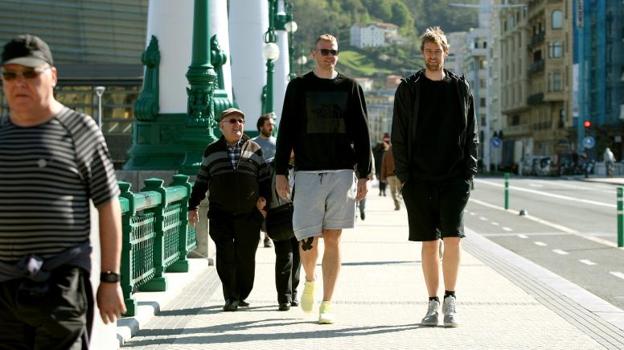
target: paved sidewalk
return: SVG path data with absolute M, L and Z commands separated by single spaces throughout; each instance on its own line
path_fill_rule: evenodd
M 258 248 L 255 288 L 248 299 L 252 307 L 234 312 L 221 312 L 223 301 L 220 284 L 213 267 L 205 269 L 193 277 L 193 281 L 154 317 L 123 347 L 139 349 L 321 349 L 544 349 L 624 349 L 624 317 L 622 311 L 606 303 L 576 286 L 492 243 L 472 231 L 464 241 L 465 248 L 457 291 L 458 309 L 462 324 L 457 328 L 422 328 L 419 323 L 425 312 L 427 298 L 420 265 L 420 244 L 407 241 L 406 210 L 394 211 L 390 197 L 378 197 L 376 191 L 372 191 L 368 198 L 366 221 L 357 223 L 358 228 L 343 232 L 343 265 L 335 294 L 334 309 L 338 321 L 332 325 L 317 325 L 318 310 L 309 316 L 296 307 L 287 312 L 278 312 L 274 283 L 274 250 L 266 248 Z M 317 288 L 319 299 L 322 288 Z
M 581 178 L 582 180 L 590 182 L 595 182 L 606 183 L 620 186 L 624 186 L 624 177 L 605 177 L 591 176 L 587 178 Z

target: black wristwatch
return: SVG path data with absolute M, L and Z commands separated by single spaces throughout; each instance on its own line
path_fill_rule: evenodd
M 105 271 L 100 273 L 100 281 L 104 283 L 116 283 L 120 281 L 120 275 L 117 273 L 110 271 Z

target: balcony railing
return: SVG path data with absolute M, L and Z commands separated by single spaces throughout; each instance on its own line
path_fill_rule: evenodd
M 529 74 L 533 74 L 544 70 L 545 66 L 545 60 L 541 59 L 541 60 L 536 61 L 529 66 L 528 72 Z
M 129 183 L 119 182 L 119 186 L 121 191 L 120 200 L 122 211 L 122 224 L 123 230 L 121 272 L 121 285 L 127 310 L 126 317 L 135 315 L 137 305 L 132 293 L 139 291 L 165 291 L 167 286 L 164 272 L 188 272 L 187 254 L 196 247 L 196 233 L 193 227 L 188 224 L 188 202 L 191 191 L 191 186 L 186 175 L 174 175 L 172 184 L 168 187 L 163 187 L 164 180 L 154 178 L 145 180 L 145 186 L 142 192 L 135 193 L 131 192 Z
M 531 49 L 532 49 L 538 45 L 539 45 L 544 42 L 545 38 L 545 33 L 543 30 L 542 32 L 535 34 L 531 37 L 531 41 L 529 43 L 528 48 Z
M 527 104 L 530 105 L 536 105 L 542 103 L 544 100 L 544 93 L 542 92 L 534 94 L 533 94 L 527 97 Z
M 529 126 L 526 124 L 521 124 L 523 125 L 519 125 L 509 126 L 503 129 L 503 132 L 505 136 L 518 136 L 527 135 L 529 132 Z

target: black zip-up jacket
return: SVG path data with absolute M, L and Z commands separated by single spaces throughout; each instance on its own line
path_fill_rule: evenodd
M 391 140 L 393 153 L 395 160 L 395 173 L 402 183 L 412 178 L 419 178 L 418 174 L 413 173 L 414 169 L 415 149 L 420 103 L 420 90 L 425 70 L 422 69 L 400 83 L 395 94 Z M 456 87 L 460 112 L 462 117 L 459 121 L 462 123 L 458 143 L 463 170 L 462 174 L 465 179 L 471 180 L 477 172 L 478 125 L 475 114 L 473 97 L 468 83 L 463 76 L 459 76 L 447 70 L 443 70 Z M 449 163 L 449 167 L 454 166 Z
M 205 197 L 207 190 L 209 197 L 209 212 L 233 214 L 232 215 L 251 213 L 256 207 L 257 199 L 261 196 L 265 198 L 268 204 L 271 200 L 271 183 L 270 170 L 263 157 L 260 146 L 243 134 L 240 158 L 234 170 L 228 155 L 227 144 L 223 137 L 209 145 L 204 151 L 202 163 L 192 190 L 189 202 L 189 210 L 194 210 Z

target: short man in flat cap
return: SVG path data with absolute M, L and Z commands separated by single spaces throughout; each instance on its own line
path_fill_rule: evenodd
M 245 300 L 253 288 L 255 269 L 255 256 L 259 240 L 260 228 L 266 214 L 265 205 L 270 201 L 271 189 L 271 180 L 269 168 L 263 157 L 261 147 L 244 134 L 245 114 L 236 108 L 229 108 L 222 112 L 219 123 L 222 137 L 208 146 L 204 151 L 202 163 L 195 182 L 189 202 L 189 221 L 194 225 L 198 220 L 198 207 L 208 191 L 209 205 L 209 233 L 216 246 L 216 256 L 217 272 L 222 283 L 225 302 L 223 311 L 236 311 L 239 306 L 249 306 Z
M 119 280 L 121 244 L 121 218 L 118 197 L 119 192 L 114 170 L 104 138 L 99 128 L 91 117 L 69 109 L 54 98 L 53 89 L 57 82 L 57 73 L 49 47 L 44 41 L 34 35 L 21 35 L 6 43 L 2 53 L 2 86 L 10 111 L 9 115 L 0 117 L 0 244 L 0 349 L 88 349 L 93 311 L 93 295 L 89 280 L 90 266 L 90 200 L 98 210 L 101 247 L 101 281 L 97 293 L 97 304 L 104 323 L 113 322 L 125 311 Z

